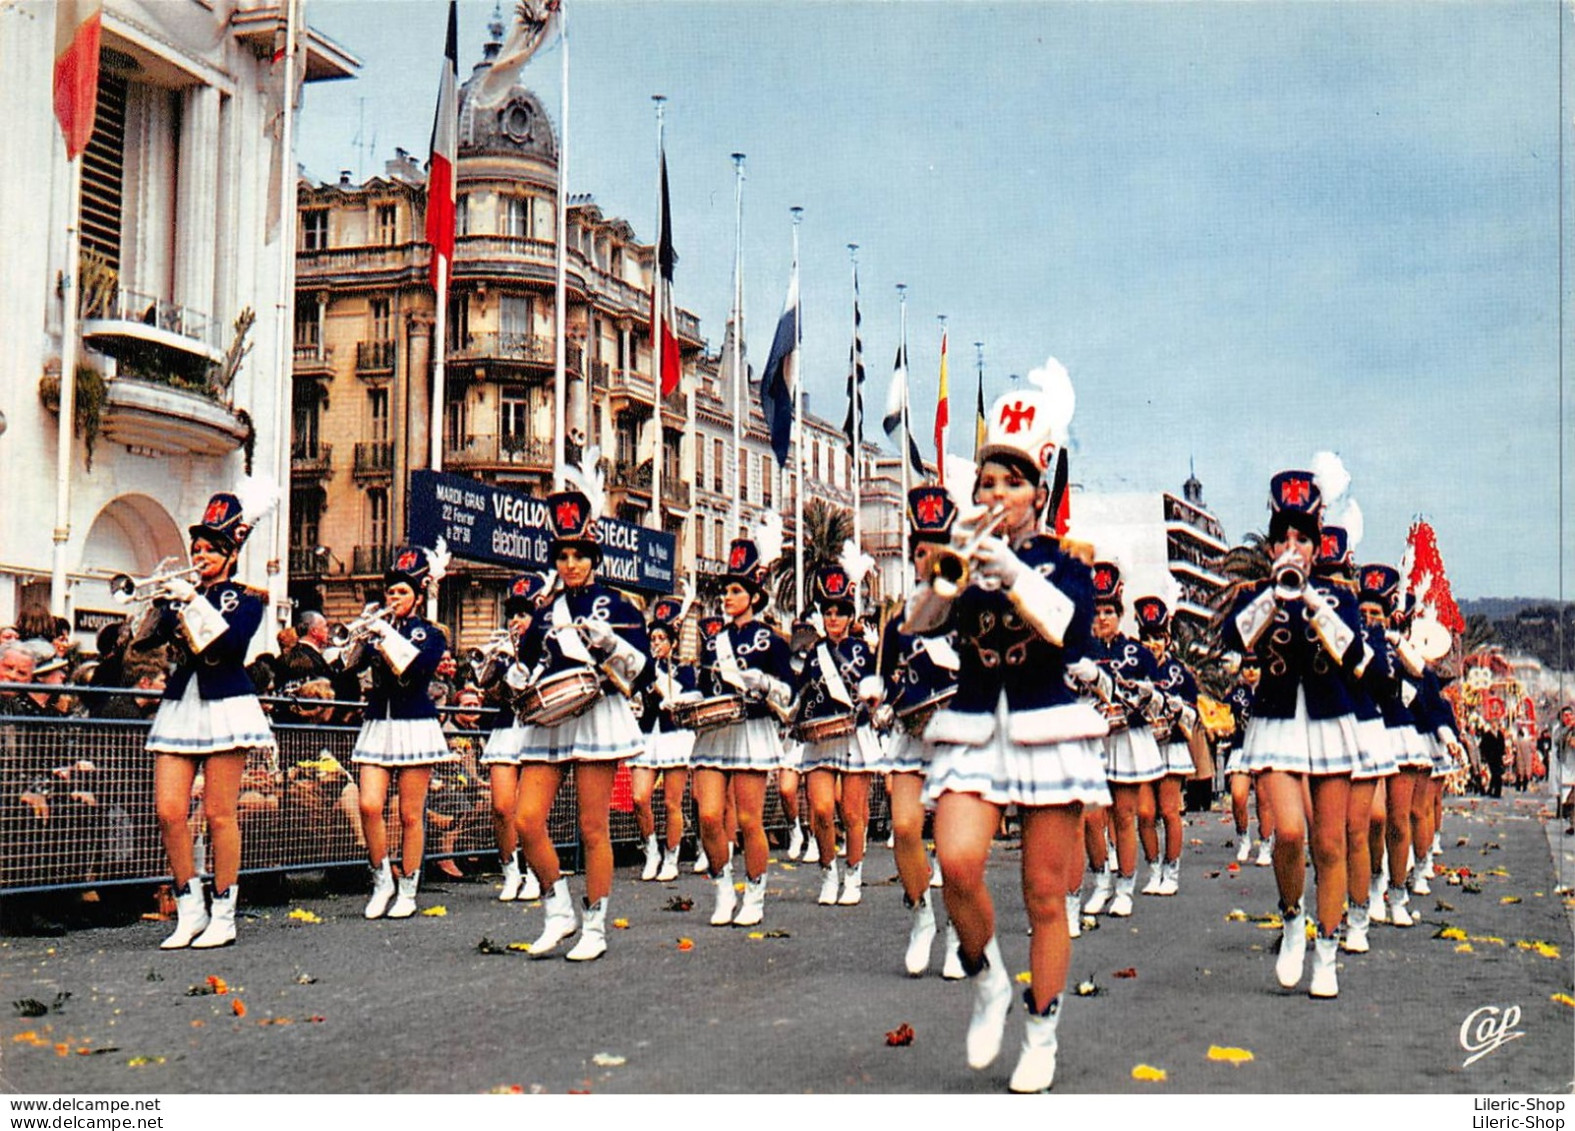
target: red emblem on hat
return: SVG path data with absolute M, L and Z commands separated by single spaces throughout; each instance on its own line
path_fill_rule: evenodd
M 396 571 L 405 572 L 414 569 L 418 564 L 418 557 L 415 551 L 407 550 L 399 554 L 394 567 Z
M 1299 478 L 1292 478 L 1284 481 L 1282 485 L 1282 504 L 1289 506 L 1304 506 L 1309 500 L 1311 483 L 1307 480 Z
M 745 546 L 741 544 L 733 547 L 730 555 L 729 564 L 729 568 L 735 571 L 741 570 L 747 559 L 747 550 Z
M 1096 588 L 1102 591 L 1107 591 L 1112 588 L 1114 581 L 1112 571 L 1107 568 L 1100 568 L 1095 573 L 1095 582 Z
M 1144 602 L 1140 607 L 1139 612 L 1145 623 L 1152 624 L 1159 623 L 1163 618 L 1163 611 L 1158 602 Z
M 1338 538 L 1333 533 L 1325 533 L 1322 538 L 1320 549 L 1320 557 L 1325 558 L 1331 558 L 1335 557 L 1339 550 Z
M 930 495 L 920 498 L 915 509 L 920 522 L 927 524 L 937 524 L 942 520 L 944 509 L 944 501 L 942 497 L 937 495 Z
M 528 582 L 523 578 L 516 581 L 513 586 L 511 591 L 513 596 L 523 597 L 528 596 Z
M 826 575 L 826 583 L 825 587 L 829 593 L 835 595 L 843 593 L 847 587 L 847 580 L 846 575 L 840 572 L 831 572 Z
M 1000 419 L 1003 429 L 1007 433 L 1016 433 L 1024 429 L 1032 427 L 1036 409 L 1033 405 L 1025 405 L 1021 400 L 1002 407 L 1000 415 Z
M 226 516 L 226 506 L 223 500 L 216 498 L 210 502 L 204 513 L 203 524 L 211 525 L 221 522 Z
M 1369 590 L 1378 591 L 1382 589 L 1385 585 L 1386 577 L 1382 571 L 1376 570 L 1372 570 L 1367 573 L 1365 579 L 1365 585 Z
M 571 500 L 566 500 L 558 503 L 555 510 L 555 522 L 560 531 L 574 531 L 579 529 L 582 517 L 582 513 L 578 502 Z

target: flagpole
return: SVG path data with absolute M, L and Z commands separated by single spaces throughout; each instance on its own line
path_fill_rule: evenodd
M 743 465 L 744 451 L 743 439 L 745 402 L 742 388 L 748 383 L 742 360 L 743 308 L 742 232 L 742 190 L 745 177 L 745 154 L 736 152 L 731 155 L 735 168 L 735 244 L 732 355 L 732 371 L 734 463 L 733 491 L 730 506 L 733 538 L 744 537 L 742 522 L 742 497 L 748 469 Z M 764 474 L 774 474 L 774 460 L 768 460 Z M 718 557 L 726 559 L 725 547 L 718 547 Z
M 854 302 L 854 342 L 850 349 L 850 418 L 853 426 L 851 438 L 852 534 L 855 546 L 862 551 L 862 538 L 859 447 L 862 433 L 862 423 L 860 418 L 861 396 L 858 369 L 862 363 L 858 351 L 860 328 L 858 318 L 858 293 L 857 252 L 859 245 L 850 242 L 848 246 L 851 261 Z
M 905 514 L 910 492 L 912 488 L 910 460 L 909 456 L 912 443 L 909 401 L 906 385 L 907 353 L 906 334 L 906 284 L 900 283 L 895 286 L 899 294 L 900 316 L 900 333 L 899 346 L 904 374 L 904 388 L 901 408 L 902 434 L 899 442 L 903 499 L 902 504 Z M 901 574 L 904 601 L 911 595 L 911 571 L 903 569 Z
M 291 520 L 290 407 L 293 361 L 292 341 L 295 250 L 293 209 L 296 168 L 293 145 L 293 117 L 299 28 L 298 24 L 300 0 L 290 0 L 286 5 L 285 53 L 282 96 L 279 183 L 272 188 L 279 193 L 279 280 L 277 293 L 275 338 L 278 373 L 276 388 L 275 424 L 278 434 L 275 465 L 279 498 L 270 531 L 270 554 L 266 566 L 269 582 L 269 601 L 282 623 L 288 623 L 288 594 L 289 574 L 288 535 Z
M 51 580 L 51 614 L 57 617 L 67 617 L 67 556 L 70 527 L 71 470 L 74 448 L 75 371 L 78 364 L 80 225 L 82 161 L 80 155 L 68 159 L 68 181 L 66 263 L 61 280 L 63 308 L 62 327 L 60 397 L 56 479 L 56 519 L 54 528 Z
M 983 353 L 984 343 L 980 341 L 975 341 L 978 379 L 976 399 L 975 432 L 974 458 L 976 462 L 983 439 L 983 412 L 984 408 L 983 391 L 984 365 Z
M 945 483 L 945 450 L 949 437 L 949 394 L 947 336 L 947 314 L 938 314 L 937 319 L 941 328 L 940 365 L 936 405 L 935 434 L 937 481 L 944 489 Z M 943 407 L 947 415 L 943 421 Z
M 566 413 L 567 384 L 566 371 L 566 272 L 569 112 L 569 38 L 567 24 L 567 4 L 558 7 L 561 44 L 558 175 L 557 180 L 555 257 L 554 358 L 555 424 L 554 431 L 554 472 L 557 490 L 567 486 L 565 440 L 567 424 Z M 587 421 L 590 417 L 591 387 L 588 374 L 581 373 L 585 388 Z M 584 446 L 588 449 L 592 441 L 587 423 Z M 587 461 L 582 450 L 581 466 Z M 587 474 L 593 474 L 592 469 L 584 468 Z
M 795 494 L 795 617 L 802 617 L 804 608 L 804 545 L 805 537 L 803 511 L 804 469 L 804 430 L 802 416 L 802 375 L 800 361 L 802 339 L 801 296 L 794 314 L 794 340 L 792 357 L 793 385 L 793 426 L 796 437 L 795 448 L 796 489 Z M 799 275 L 799 230 L 804 209 L 800 206 L 790 208 L 792 214 L 793 260 L 793 272 L 796 289 Z
M 659 94 L 651 96 L 656 109 L 658 164 L 656 244 L 653 257 L 653 316 L 652 320 L 653 384 L 653 450 L 651 483 L 653 528 L 658 531 L 664 530 L 661 505 L 661 478 L 664 441 L 664 427 L 662 419 L 662 391 L 665 379 L 664 350 L 662 321 L 665 311 L 664 281 L 661 262 L 661 244 L 664 237 L 670 239 L 670 234 L 664 233 L 662 222 L 662 165 L 664 160 L 665 96 Z

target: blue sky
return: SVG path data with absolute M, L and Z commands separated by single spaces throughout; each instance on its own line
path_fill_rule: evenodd
M 1342 455 L 1367 520 L 1360 558 L 1397 562 L 1412 517 L 1433 521 L 1457 597 L 1559 593 L 1559 7 L 1551 3 L 1126 4 L 1122 3 L 623 3 L 571 0 L 570 186 L 651 238 L 656 210 L 653 94 L 665 94 L 678 297 L 719 344 L 731 301 L 734 228 L 732 151 L 749 155 L 744 193 L 746 328 L 758 371 L 788 284 L 792 205 L 800 205 L 806 384 L 817 414 L 841 420 L 851 324 L 850 242 L 860 244 L 868 414 L 879 416 L 898 335 L 897 282 L 906 283 L 916 428 L 926 449 L 938 371 L 939 313 L 949 316 L 954 451 L 970 451 L 976 340 L 984 343 L 986 400 L 1052 354 L 1068 366 L 1078 394 L 1072 477 L 1090 490 L 1177 489 L 1192 462 L 1232 540 L 1266 525 L 1267 478 L 1328 448 Z M 311 87 L 302 110 L 298 157 L 315 177 L 375 173 L 397 145 L 427 155 L 446 5 L 428 0 L 308 0 L 309 21 L 364 60 L 358 80 Z M 479 60 L 492 0 L 460 3 L 460 78 Z M 556 115 L 560 57 L 555 49 L 531 62 L 525 77 Z M 361 163 L 356 130 L 376 149 Z

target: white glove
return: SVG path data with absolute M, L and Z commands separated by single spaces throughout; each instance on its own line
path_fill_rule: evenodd
M 1100 670 L 1097 664 L 1086 656 L 1066 666 L 1068 673 L 1075 679 L 1087 685 L 1096 681 Z
M 873 707 L 879 704 L 884 697 L 884 686 L 880 676 L 876 675 L 871 675 L 862 678 L 858 686 L 857 696 Z
M 169 600 L 178 603 L 185 604 L 190 602 L 195 598 L 197 591 L 195 586 L 183 577 L 176 576 L 167 579 L 164 583 L 164 591 Z
M 741 670 L 740 678 L 743 685 L 747 691 L 762 694 L 766 693 L 770 687 L 771 677 L 766 673 L 757 669 L 747 668 Z
M 974 554 L 974 568 L 981 579 L 989 582 L 992 586 L 1009 589 L 1027 567 L 1003 539 L 991 536 L 982 540 Z
M 583 639 L 591 650 L 605 653 L 613 648 L 617 640 L 616 634 L 606 621 L 597 619 L 591 619 L 581 622 L 579 626 Z
M 397 632 L 387 618 L 374 618 L 366 624 L 367 631 L 373 636 L 380 638 L 386 638 L 391 635 L 397 635 Z

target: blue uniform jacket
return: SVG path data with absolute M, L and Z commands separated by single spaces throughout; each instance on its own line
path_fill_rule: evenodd
M 438 711 L 430 696 L 430 682 L 448 647 L 442 632 L 419 616 L 411 616 L 389 622 L 392 629 L 418 649 L 418 654 L 402 674 L 395 674 L 373 639 L 362 649 L 359 661 L 348 671 L 371 670 L 372 682 L 366 697 L 363 721 L 437 719 Z
M 649 641 L 643 618 L 629 601 L 612 589 L 595 582 L 580 588 L 568 590 L 539 610 L 520 642 L 518 650 L 519 662 L 529 669 L 539 667 L 538 680 L 570 669 L 585 667 L 583 663 L 564 655 L 554 628 L 554 610 L 559 599 L 566 601 L 569 614 L 574 621 L 600 620 L 606 622 L 619 637 L 645 658 L 645 668 L 649 668 Z M 609 680 L 602 679 L 604 693 L 614 690 Z
M 845 715 L 853 709 L 857 725 L 867 725 L 870 720 L 868 708 L 858 695 L 859 684 L 866 677 L 875 673 L 876 656 L 862 636 L 850 633 L 839 643 L 834 643 L 824 636 L 807 652 L 797 687 L 800 705 L 799 721 Z M 832 698 L 821 670 L 818 654 L 822 645 L 827 647 L 853 703 L 851 708 Z
M 1350 685 L 1355 717 L 1364 721 L 1384 717 L 1384 712 L 1380 705 L 1387 699 L 1393 698 L 1398 689 L 1397 660 L 1381 625 L 1363 624 L 1363 639 L 1371 656 L 1360 675 L 1352 680 Z
M 200 653 L 192 655 L 180 626 L 178 603 L 167 603 L 162 607 L 159 621 L 150 639 L 150 644 L 173 644 L 181 659 L 167 683 L 163 699 L 180 700 L 194 674 L 200 699 L 217 700 L 255 694 L 255 688 L 244 667 L 248 647 L 264 616 L 264 601 L 252 591 L 232 580 L 226 580 L 199 590 L 194 600 L 205 600 L 222 614 L 227 624 L 225 632 Z
M 1235 684 L 1226 697 L 1226 702 L 1231 710 L 1234 729 L 1227 739 L 1234 744 L 1239 744 L 1252 715 L 1253 688 L 1243 681 Z
M 716 636 L 705 640 L 701 656 L 701 689 L 707 697 L 740 694 L 740 690 L 722 679 L 718 669 L 717 641 L 725 634 L 731 645 L 735 660 L 741 668 L 751 668 L 761 671 L 791 688 L 794 682 L 791 666 L 791 654 L 787 642 L 767 625 L 757 620 L 750 620 L 741 625 L 728 624 Z M 772 713 L 762 697 L 751 695 L 746 698 L 746 719 L 773 717 Z
M 886 703 L 899 715 L 911 708 L 928 701 L 956 687 L 957 670 L 942 667 L 935 663 L 925 645 L 926 636 L 901 632 L 900 617 L 892 617 L 885 626 L 880 654 L 880 675 L 885 689 Z
M 665 661 L 652 660 L 642 672 L 631 705 L 644 733 L 668 733 L 680 729 L 674 723 L 671 712 L 661 706 L 662 696 L 657 686 L 657 675 L 668 674 L 673 676 L 679 693 L 697 691 L 699 687 L 699 671 L 694 665 L 677 663 L 671 657 Z
M 1091 636 L 1084 649 L 1084 655 L 1093 660 L 1113 677 L 1131 682 L 1146 681 L 1157 685 L 1160 673 L 1151 653 L 1135 639 L 1119 633 L 1107 642 Z M 1126 725 L 1134 728 L 1146 726 L 1148 721 L 1140 710 L 1127 710 Z
M 1436 737 L 1441 728 L 1446 729 L 1453 735 L 1459 736 L 1453 705 L 1442 695 L 1443 684 L 1434 670 L 1430 667 L 1424 669 L 1420 684 L 1420 693 L 1413 706 L 1417 721 L 1417 729 L 1425 734 Z
M 1302 600 L 1276 601 L 1271 621 L 1256 642 L 1242 641 L 1236 617 L 1272 583 L 1266 580 L 1250 585 L 1239 597 L 1224 625 L 1224 647 L 1235 651 L 1256 651 L 1263 670 L 1252 707 L 1255 718 L 1289 719 L 1294 717 L 1298 688 L 1304 692 L 1308 717 L 1313 720 L 1327 720 L 1354 713 L 1347 673 L 1354 670 L 1362 657 L 1362 636 L 1355 595 L 1346 588 L 1317 578 L 1307 583 L 1333 604 L 1338 618 L 1350 632 L 1351 641 L 1343 656 L 1333 656 L 1315 631 Z

